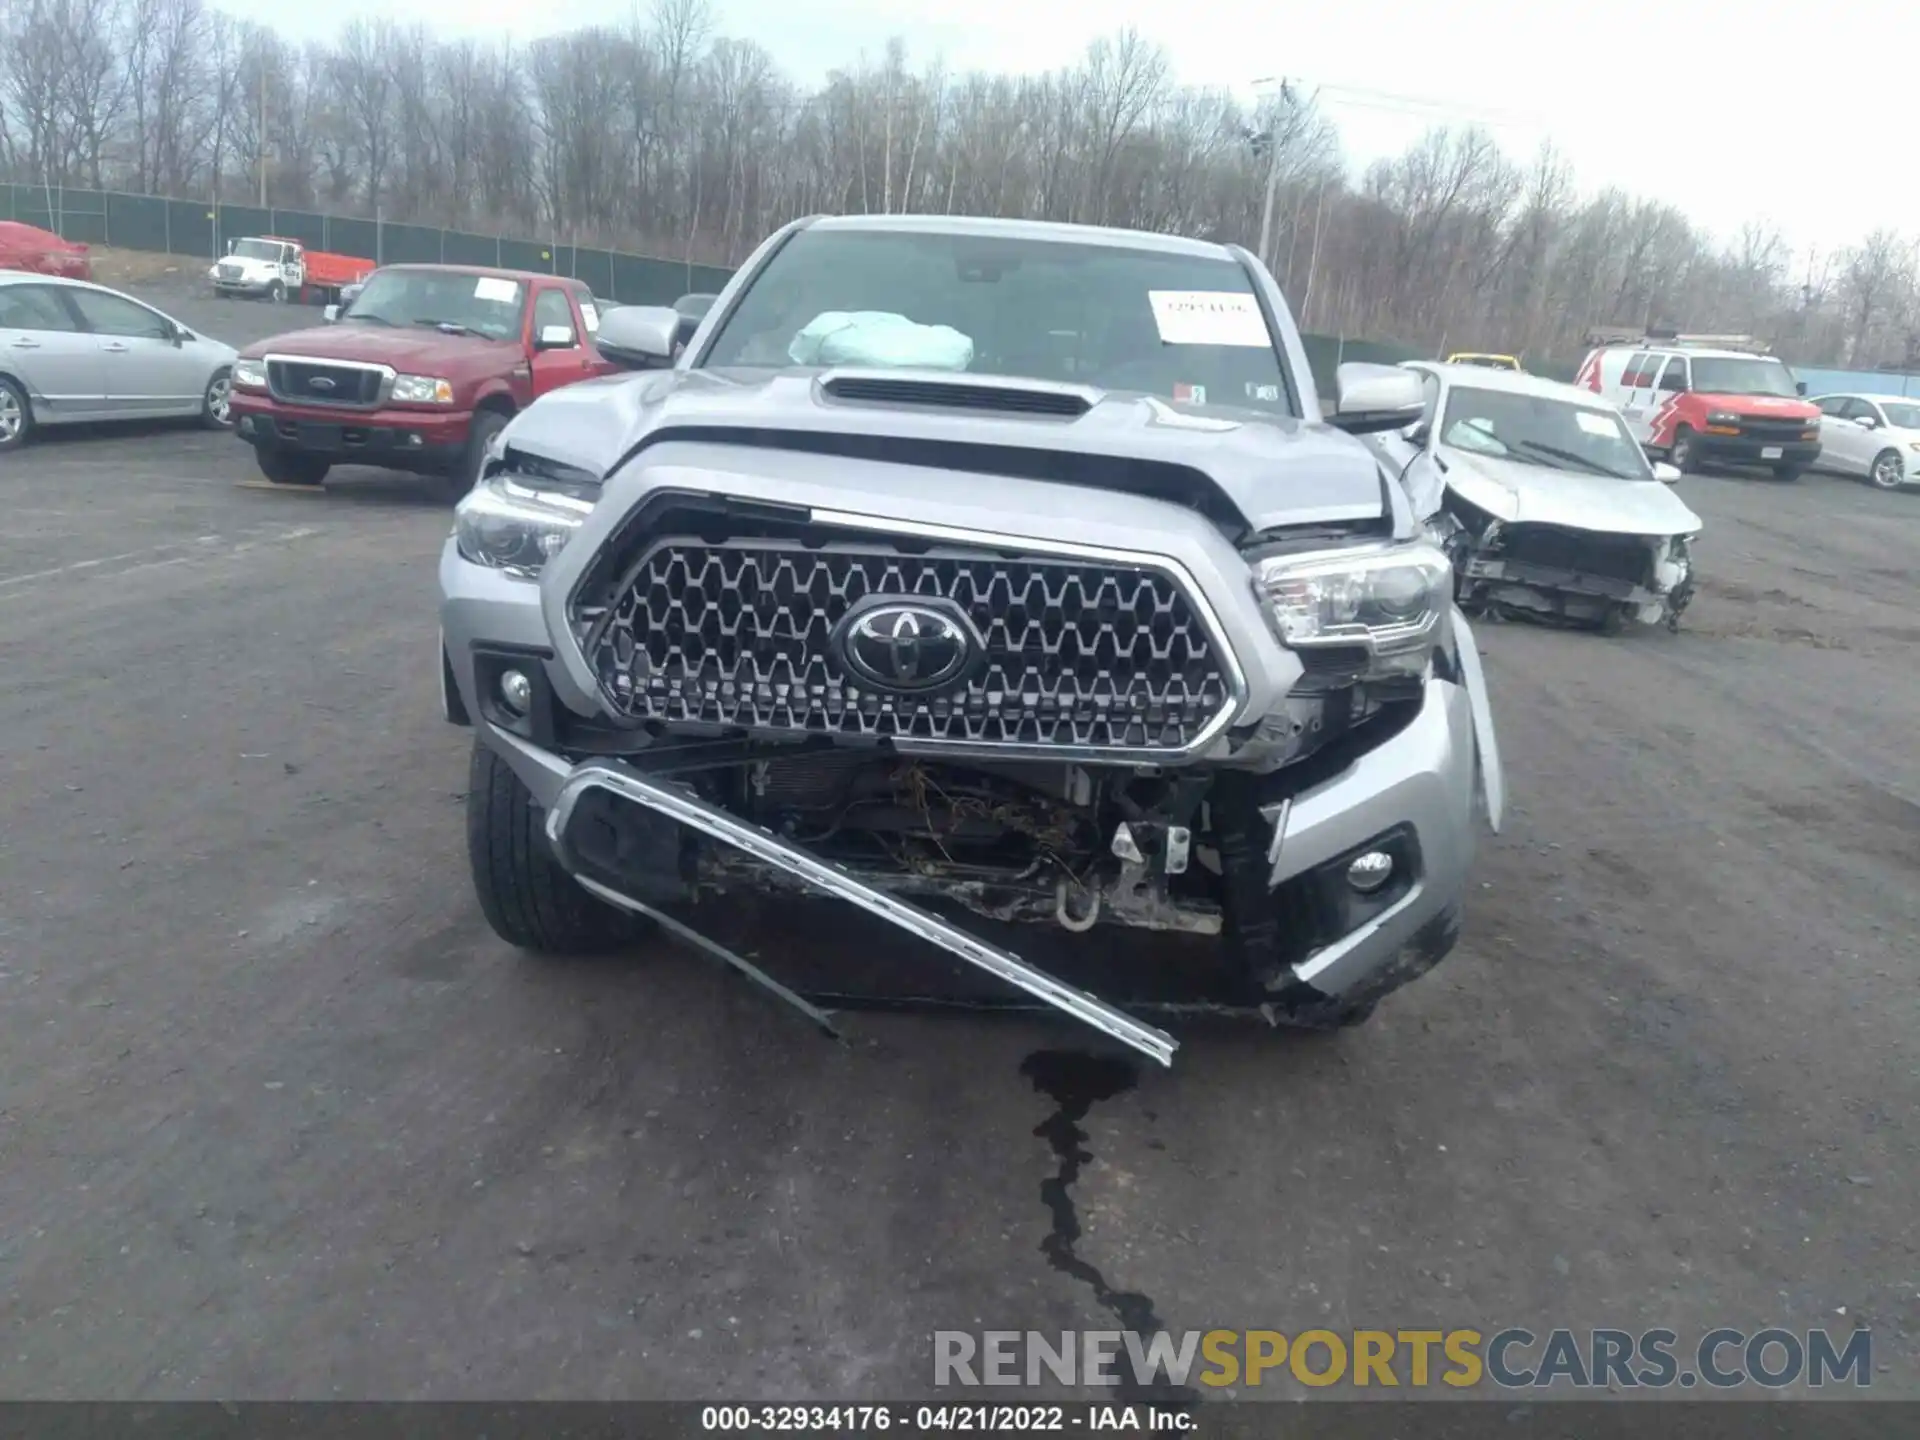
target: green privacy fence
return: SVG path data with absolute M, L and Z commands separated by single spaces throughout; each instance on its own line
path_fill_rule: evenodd
M 596 296 L 627 304 L 670 303 L 685 293 L 718 291 L 731 271 L 588 247 L 277 208 L 24 184 L 0 184 L 0 217 L 47 229 L 75 242 L 210 259 L 224 252 L 227 242 L 254 235 L 276 235 L 296 239 L 309 248 L 389 263 L 450 263 L 484 265 L 567 275 L 584 280 Z
M 452 263 L 494 266 L 567 275 L 583 279 L 597 296 L 624 304 L 667 304 L 685 294 L 718 292 L 732 271 L 596 248 L 287 209 L 96 190 L 0 183 L 0 217 L 38 226 L 80 243 L 211 259 L 224 252 L 228 241 L 256 235 L 286 235 L 313 249 L 389 263 Z M 1355 361 L 1391 364 L 1426 354 L 1413 346 L 1311 333 L 1302 337 L 1317 388 L 1330 399 L 1338 364 Z

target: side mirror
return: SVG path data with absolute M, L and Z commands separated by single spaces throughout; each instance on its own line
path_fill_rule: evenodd
M 1806 382 L 1798 382 L 1796 386 L 1796 393 L 1801 396 L 1807 395 L 1808 391 L 1808 387 Z
M 1424 448 L 1431 437 L 1431 427 L 1423 420 L 1405 427 L 1400 433 L 1403 440 L 1416 448 Z
M 329 324 L 336 323 L 341 313 L 341 307 L 337 304 L 329 304 L 324 307 L 322 314 L 323 322 Z
M 536 340 L 536 350 L 544 350 L 570 348 L 575 344 L 575 333 L 570 325 L 556 324 L 543 327 Z
M 1861 428 L 1867 430 L 1873 430 L 1878 428 L 1878 420 L 1872 416 L 1858 416 L 1853 418 L 1855 423 Z
M 1652 467 L 1654 478 L 1663 483 L 1671 485 L 1676 483 L 1680 480 L 1682 472 L 1675 466 L 1666 462 L 1660 461 L 1654 463 Z
M 1333 413 L 1327 417 L 1327 423 L 1352 435 L 1402 429 L 1419 422 L 1425 408 L 1423 384 L 1416 373 L 1397 366 L 1355 362 L 1340 365 L 1336 372 L 1336 401 Z
M 604 315 L 595 338 L 596 349 L 615 363 L 631 369 L 657 368 L 671 362 L 674 357 L 681 316 L 670 306 L 623 306 Z

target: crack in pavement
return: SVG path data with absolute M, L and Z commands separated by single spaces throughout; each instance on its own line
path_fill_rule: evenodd
M 1019 1069 L 1038 1091 L 1054 1101 L 1057 1108 L 1031 1132 L 1048 1143 L 1059 1161 L 1055 1176 L 1041 1183 L 1041 1197 L 1053 1224 L 1039 1247 L 1053 1268 L 1089 1286 L 1100 1305 L 1119 1320 L 1123 1332 L 1140 1337 L 1142 1345 L 1164 1328 L 1148 1295 L 1114 1289 L 1098 1268 L 1077 1253 L 1081 1230 L 1072 1190 L 1092 1152 L 1083 1147 L 1089 1136 L 1080 1126 L 1094 1104 L 1130 1090 L 1137 1083 L 1138 1070 L 1125 1060 L 1079 1052 L 1041 1050 L 1028 1055 Z M 1117 1390 L 1123 1401 L 1180 1406 L 1198 1405 L 1200 1395 L 1190 1386 L 1174 1384 L 1158 1367 L 1143 1385 L 1129 1363 L 1116 1366 Z

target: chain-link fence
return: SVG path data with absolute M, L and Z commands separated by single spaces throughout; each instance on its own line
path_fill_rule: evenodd
M 450 263 L 492 266 L 567 275 L 584 280 L 596 296 L 626 304 L 669 303 L 687 293 L 718 291 L 731 271 L 602 249 L 277 208 L 23 184 L 0 184 L 0 216 L 54 232 L 79 243 L 212 259 L 223 253 L 228 242 L 249 236 L 272 235 L 296 239 L 309 248 L 387 263 Z
M 267 234 L 295 239 L 311 249 L 388 263 L 450 263 L 491 266 L 568 275 L 585 281 L 596 296 L 625 304 L 665 304 L 687 293 L 716 293 L 730 276 L 731 270 L 587 247 L 296 210 L 81 189 L 0 183 L 0 217 L 47 229 L 75 242 L 184 256 L 217 258 L 232 240 Z M 1325 335 L 1302 337 L 1318 390 L 1331 398 L 1338 364 L 1355 361 L 1390 364 L 1423 356 L 1422 350 L 1394 343 Z

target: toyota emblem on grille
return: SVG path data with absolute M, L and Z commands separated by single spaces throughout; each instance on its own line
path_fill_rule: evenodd
M 316 376 L 309 380 L 310 388 L 325 391 L 331 391 L 336 387 L 333 379 L 323 376 Z
M 876 596 L 853 608 L 836 627 L 832 649 L 849 674 L 875 689 L 897 693 L 922 693 L 951 687 L 970 671 L 985 647 L 959 606 L 946 601 Z

